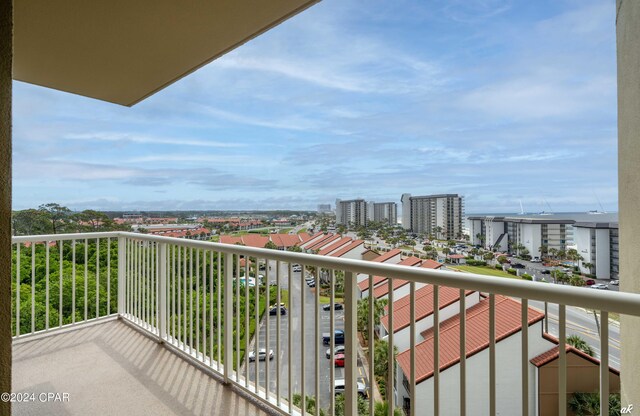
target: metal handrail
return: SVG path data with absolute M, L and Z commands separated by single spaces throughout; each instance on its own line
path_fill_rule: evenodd
M 532 300 L 536 300 L 581 307 L 589 309 L 603 310 L 635 316 L 640 316 L 640 294 L 624 292 L 614 292 L 590 290 L 583 288 L 482 275 L 403 266 L 398 265 L 317 255 L 202 241 L 127 232 L 104 232 L 100 233 L 61 234 L 12 237 L 12 243 L 36 242 L 115 237 L 124 237 L 144 241 L 164 242 L 183 247 L 212 249 L 218 252 L 254 257 L 263 257 L 290 263 L 301 263 L 322 268 L 342 270 L 360 274 L 387 276 L 412 282 L 431 284 L 492 293 Z

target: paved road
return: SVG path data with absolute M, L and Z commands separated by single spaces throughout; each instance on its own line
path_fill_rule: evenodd
M 595 318 L 592 312 L 581 308 L 568 306 L 566 309 L 566 316 L 567 322 L 566 326 L 567 336 L 573 335 L 577 335 L 584 339 L 594 350 L 598 358 L 600 358 L 600 338 L 597 327 Z M 609 354 L 610 366 L 619 369 L 620 367 L 620 333 L 618 324 L 609 324 Z M 558 323 L 558 306 L 554 304 L 549 304 L 548 312 L 549 322 L 548 320 L 549 333 L 555 336 L 559 336 Z M 530 305 L 544 311 L 544 302 L 534 301 L 529 301 Z M 601 316 L 598 315 L 598 321 Z
M 302 371 L 304 367 L 304 387 L 306 395 L 316 395 L 315 386 L 315 356 L 320 353 L 319 368 L 320 392 L 319 397 L 320 407 L 325 408 L 329 407 L 332 391 L 330 379 L 331 361 L 325 357 L 327 346 L 322 345 L 321 337 L 316 343 L 315 312 L 315 303 L 314 292 L 307 286 L 299 272 L 293 272 L 293 284 L 290 290 L 290 298 L 288 314 L 280 316 L 265 316 L 262 322 L 257 336 L 259 348 L 266 348 L 274 351 L 274 359 L 269 362 L 257 362 L 259 384 L 264 388 L 268 370 L 270 390 L 275 393 L 277 389 L 277 374 L 280 373 L 280 392 L 283 398 L 288 396 L 288 375 L 290 365 L 292 369 L 292 386 L 294 393 L 302 393 Z M 330 332 L 330 312 L 320 309 L 320 327 L 317 333 Z M 281 287 L 288 288 L 288 265 L 281 264 Z M 336 311 L 335 316 L 335 329 L 342 329 L 344 325 L 344 311 Z M 249 363 L 248 377 L 250 381 L 255 381 L 256 363 Z M 279 351 L 276 347 L 277 325 L 279 317 L 280 321 L 281 344 Z M 292 326 L 292 352 L 288 348 L 288 333 L 290 322 Z M 344 370 L 340 368 L 335 368 L 335 379 L 344 378 Z M 302 338 L 299 334 L 303 334 L 305 359 L 302 363 Z M 275 274 L 270 272 L 268 277 L 270 281 L 275 279 Z M 277 264 L 271 261 L 271 268 L 274 272 Z M 363 378 L 364 371 L 361 365 L 358 371 Z M 304 326 L 301 308 L 304 304 Z M 269 338 L 265 335 L 269 327 Z M 255 346 L 255 338 L 250 347 Z M 242 367 L 242 374 L 246 370 Z

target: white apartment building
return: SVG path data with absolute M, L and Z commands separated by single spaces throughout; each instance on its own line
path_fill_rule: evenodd
M 469 216 L 468 220 L 472 245 L 479 245 L 487 249 L 515 253 L 517 245 L 524 246 L 532 257 L 541 257 L 540 247 L 545 246 L 549 249 L 565 250 L 573 240 L 573 228 L 574 220 L 562 218 L 518 217 L 486 216 Z
M 579 266 L 582 273 L 595 274 L 598 279 L 618 279 L 619 265 L 618 242 L 618 223 L 576 222 L 574 225 L 574 239 L 577 251 L 585 259 L 579 262 Z M 591 269 L 585 267 L 585 263 L 591 263 Z
M 397 224 L 397 204 L 394 202 L 368 202 L 367 207 L 367 212 L 368 220 L 378 222 L 385 223 L 394 226 Z
M 343 201 L 337 198 L 336 203 L 336 223 L 348 226 L 352 225 L 357 226 L 366 226 L 368 218 L 367 217 L 367 202 L 363 199 L 356 199 Z
M 451 239 L 461 238 L 462 234 L 462 223 L 464 215 L 464 205 L 463 198 L 457 194 L 448 194 L 417 196 L 411 196 L 411 194 L 406 193 L 401 196 L 402 208 L 402 227 L 415 233 L 434 235 L 436 238 Z

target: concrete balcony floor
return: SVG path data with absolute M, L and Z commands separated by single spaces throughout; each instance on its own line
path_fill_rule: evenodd
M 13 348 L 13 393 L 69 393 L 69 401 L 65 403 L 31 402 L 13 403 L 12 415 L 175 415 L 268 415 L 252 402 L 190 364 L 153 340 L 120 321 L 115 320 L 16 344 Z

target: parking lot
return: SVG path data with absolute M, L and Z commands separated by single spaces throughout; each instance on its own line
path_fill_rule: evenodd
M 302 371 L 304 367 L 304 383 L 305 395 L 316 395 L 315 370 L 315 357 L 319 354 L 319 376 L 320 386 L 319 402 L 321 408 L 328 408 L 332 391 L 332 384 L 330 378 L 331 362 L 326 356 L 327 346 L 323 345 L 321 336 L 316 344 L 314 293 L 305 283 L 299 272 L 293 272 L 293 285 L 290 292 L 290 303 L 286 315 L 280 315 L 280 349 L 276 349 L 278 315 L 272 316 L 267 315 L 263 318 L 257 336 L 259 348 L 266 348 L 274 351 L 274 359 L 268 363 L 264 361 L 257 363 L 259 384 L 264 387 L 268 368 L 270 390 L 275 393 L 277 388 L 276 380 L 278 372 L 280 376 L 280 392 L 285 398 L 288 394 L 288 377 L 290 364 L 292 369 L 292 386 L 294 393 L 301 393 L 302 387 Z M 318 334 L 330 332 L 330 311 L 324 311 L 321 307 Z M 335 314 L 335 329 L 344 329 L 344 311 L 338 310 Z M 256 377 L 256 362 L 249 364 L 248 374 L 249 380 L 254 381 Z M 335 379 L 344 378 L 344 368 L 336 367 L 335 372 Z M 287 288 L 286 266 L 282 266 L 286 269 L 281 271 L 282 287 Z M 360 380 L 366 384 L 361 360 L 358 360 Z M 289 351 L 288 343 L 289 323 L 292 330 L 292 352 Z M 305 359 L 302 363 L 302 340 L 304 336 Z M 302 305 L 304 305 L 304 326 L 302 319 Z M 269 329 L 269 338 L 266 337 L 267 325 Z M 243 375 L 245 370 L 243 364 L 241 371 Z M 254 348 L 253 341 L 250 348 Z M 305 299 L 303 304 L 300 299 Z

